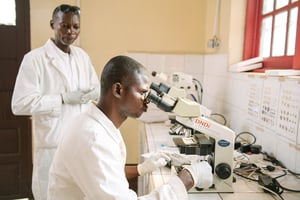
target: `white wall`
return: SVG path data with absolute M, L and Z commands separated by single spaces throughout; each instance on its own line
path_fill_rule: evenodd
M 257 139 L 256 144 L 262 145 L 262 151 L 272 154 L 285 165 L 289 169 L 298 173 L 300 172 L 300 124 L 299 120 L 300 116 L 300 77 L 267 77 L 263 74 L 245 73 L 233 73 L 227 72 L 228 66 L 228 59 L 226 54 L 197 55 L 195 54 L 158 54 L 136 53 L 128 54 L 133 57 L 148 67 L 148 69 L 169 74 L 175 71 L 181 71 L 192 75 L 196 78 L 201 81 L 204 89 L 203 104 L 214 112 L 226 116 L 227 124 L 237 134 L 245 131 L 253 133 Z

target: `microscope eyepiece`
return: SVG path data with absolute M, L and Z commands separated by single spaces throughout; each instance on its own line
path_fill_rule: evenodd
M 176 100 L 173 98 L 163 93 L 160 94 L 160 96 L 155 94 L 150 91 L 147 96 L 146 99 L 147 99 L 151 102 L 155 104 L 156 106 L 162 110 L 167 112 L 171 112 L 173 110 L 175 103 L 176 105 Z
M 169 92 L 170 88 L 170 87 L 163 83 L 161 83 L 158 85 L 154 83 L 151 83 L 150 88 L 157 92 L 158 94 L 165 93 L 167 94 Z
M 146 98 L 147 99 L 151 102 L 155 104 L 155 105 L 159 104 L 159 102 L 163 99 L 161 97 L 155 94 L 150 91 L 149 93 L 148 91 L 148 94 Z
M 157 94 L 160 94 L 161 92 L 159 87 L 160 86 L 155 83 L 151 83 L 150 88 L 150 89 L 154 90 Z

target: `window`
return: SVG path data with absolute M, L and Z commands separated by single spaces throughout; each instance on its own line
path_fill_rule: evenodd
M 16 24 L 16 18 L 15 1 L 13 0 L 1 0 L 0 7 L 0 25 L 11 25 L 15 26 Z
M 248 59 L 259 56 L 264 58 L 262 69 L 254 70 L 263 72 L 266 69 L 300 69 L 300 10 L 300 0 L 247 0 L 247 7 L 246 17 L 245 38 L 243 59 Z

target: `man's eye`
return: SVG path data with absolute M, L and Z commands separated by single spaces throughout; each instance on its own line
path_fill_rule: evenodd
M 72 27 L 77 30 L 80 29 L 80 26 L 76 26 L 78 25 Z
M 61 24 L 61 27 L 66 28 L 68 28 L 68 25 L 66 24 Z

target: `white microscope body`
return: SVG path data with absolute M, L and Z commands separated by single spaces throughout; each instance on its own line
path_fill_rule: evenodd
M 188 97 L 193 99 L 201 104 L 202 102 L 202 98 L 203 90 L 202 85 L 199 80 L 198 80 L 191 75 L 186 73 L 180 72 L 174 72 L 168 75 L 164 73 L 157 73 L 156 71 L 152 71 L 152 76 L 160 80 L 161 82 L 162 80 L 161 85 L 169 85 L 171 86 L 169 91 L 165 93 L 171 96 L 176 97 L 181 97 L 186 98 Z
M 231 129 L 212 120 L 206 117 L 201 114 L 201 105 L 196 102 L 180 97 L 174 98 L 163 92 L 159 92 L 155 87 L 150 87 L 157 92 L 157 96 L 149 91 L 147 98 L 159 108 L 165 111 L 174 113 L 176 121 L 185 127 L 192 129 L 194 133 L 191 137 L 202 138 L 205 136 L 206 140 L 211 142 L 212 145 L 201 147 L 201 141 L 199 141 L 199 146 L 193 146 L 199 155 L 209 157 L 213 170 L 214 178 L 212 187 L 204 190 L 198 190 L 195 188 L 189 191 L 190 193 L 197 192 L 233 192 L 232 186 L 233 180 L 233 163 L 234 143 L 235 133 Z M 208 152 L 209 155 L 203 155 L 203 152 Z

